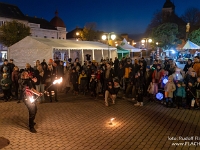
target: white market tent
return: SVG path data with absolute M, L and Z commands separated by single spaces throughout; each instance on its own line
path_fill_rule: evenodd
M 199 47 L 198 45 L 194 43 L 189 40 L 188 40 L 185 45 L 184 45 L 182 49 L 186 50 L 189 49 L 200 49 L 200 45 Z
M 102 58 L 108 57 L 108 52 L 110 53 L 109 57 L 113 59 L 118 56 L 117 55 L 117 49 L 113 47 L 103 44 L 99 42 L 87 41 L 83 41 L 67 40 L 59 39 L 41 38 L 28 36 L 8 48 L 8 56 L 9 60 L 10 58 L 14 59 L 15 65 L 16 65 L 20 68 L 24 68 L 26 63 L 32 64 L 31 65 L 31 66 L 35 65 L 34 61 L 38 60 L 42 61 L 44 59 L 46 60 L 53 59 L 54 53 L 59 52 L 61 56 L 61 60 L 64 60 L 65 57 L 70 58 L 72 58 L 72 62 L 73 61 L 77 58 L 83 62 L 85 59 L 85 55 L 87 54 L 91 55 L 91 60 L 96 60 L 98 63 L 102 57 L 104 57 Z
M 130 52 L 141 52 L 141 49 L 133 47 L 134 46 L 129 45 L 125 38 L 124 38 L 120 45 L 118 46 L 121 48 L 125 50 L 130 50 Z

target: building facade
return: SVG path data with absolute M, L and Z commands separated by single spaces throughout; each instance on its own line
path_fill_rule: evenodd
M 0 26 L 1 26 L 7 22 L 15 20 L 29 27 L 30 27 L 31 36 L 38 37 L 48 38 L 59 39 L 66 39 L 66 33 L 67 35 L 66 27 L 63 21 L 58 15 L 58 11 L 55 12 L 55 16 L 50 20 L 52 21 L 47 21 L 47 20 L 43 18 L 39 18 L 35 17 L 25 16 L 22 12 L 17 6 L 10 4 L 0 2 Z M 0 61 L 7 58 L 7 47 L 0 43 Z

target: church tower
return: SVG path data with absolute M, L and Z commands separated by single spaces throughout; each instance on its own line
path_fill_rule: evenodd
M 175 13 L 175 5 L 170 1 L 172 0 L 166 0 L 166 1 L 163 6 L 162 11 L 162 15 L 163 23 L 167 22 L 171 22 L 171 18 Z

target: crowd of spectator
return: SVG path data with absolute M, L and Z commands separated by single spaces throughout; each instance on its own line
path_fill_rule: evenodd
M 21 82 L 21 74 L 24 70 L 28 72 L 30 78 L 35 78 L 38 80 L 34 84 L 34 88 L 39 92 L 44 93 L 48 96 L 42 95 L 39 100 L 40 103 L 46 102 L 58 101 L 58 92 L 64 92 L 67 96 L 71 91 L 75 96 L 82 95 L 91 96 L 95 98 L 102 97 L 105 102 L 105 106 L 109 106 L 111 103 L 115 104 L 120 90 L 123 94 L 122 98 L 135 102 L 135 106 L 143 106 L 144 104 L 143 98 L 146 96 L 149 102 L 159 102 L 167 107 L 187 108 L 189 109 L 194 108 L 199 109 L 200 89 L 200 61 L 198 55 L 193 59 L 195 60 L 189 59 L 187 63 L 183 69 L 177 67 L 176 62 L 172 59 L 165 57 L 165 60 L 154 60 L 152 64 L 149 65 L 143 57 L 142 58 L 133 60 L 128 57 L 124 57 L 120 60 L 116 57 L 114 61 L 111 59 L 103 59 L 99 62 L 87 60 L 82 64 L 80 63 L 78 58 L 65 62 L 58 59 L 50 59 L 46 62 L 45 58 L 41 63 L 38 59 L 33 67 L 28 63 L 25 64 L 25 68 L 21 69 L 14 65 L 12 58 L 9 62 L 6 58 L 1 68 L 2 77 L 1 82 L 1 86 L 4 96 L 4 101 L 8 101 L 12 99 L 16 99 L 18 104 L 22 98 L 20 80 Z M 63 82 L 59 85 L 52 85 L 54 80 L 61 77 L 63 78 Z

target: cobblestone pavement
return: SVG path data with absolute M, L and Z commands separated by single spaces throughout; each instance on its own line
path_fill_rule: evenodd
M 48 103 L 50 102 L 38 104 L 38 112 L 36 118 L 36 126 L 37 134 L 30 133 L 27 127 L 28 123 L 28 113 L 27 109 L 23 103 L 16 104 L 16 101 L 6 102 L 0 101 L 0 136 L 10 140 L 10 144 L 2 150 L 141 150 L 169 150 L 173 149 L 182 150 L 192 149 L 200 150 L 200 110 L 190 110 L 171 108 L 166 108 L 159 103 L 151 102 L 146 102 L 143 107 L 136 107 L 131 102 L 122 99 L 118 99 L 116 104 L 108 107 L 104 106 L 103 98 L 95 99 L 88 96 L 78 95 L 80 96 L 67 96 L 64 94 L 59 94 L 59 102 Z M 114 117 L 113 125 L 109 125 L 110 119 Z M 178 142 L 179 146 L 175 146 Z

